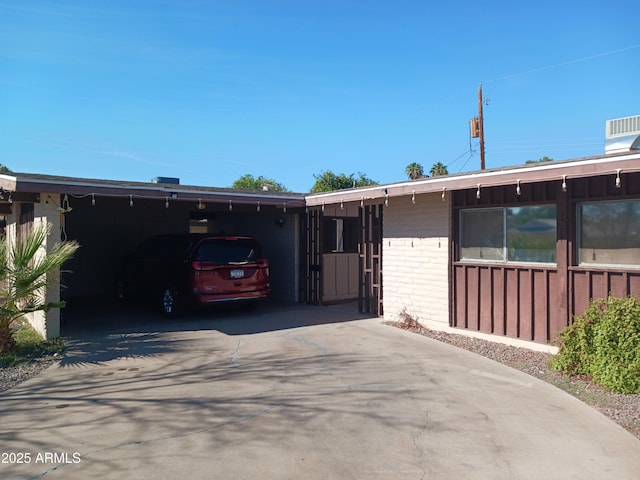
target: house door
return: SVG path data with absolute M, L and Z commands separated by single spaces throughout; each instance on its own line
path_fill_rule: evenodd
M 359 219 L 360 226 L 359 245 L 359 309 L 360 313 L 375 313 L 380 316 L 383 314 L 382 291 L 382 227 L 383 205 L 366 205 L 360 208 Z

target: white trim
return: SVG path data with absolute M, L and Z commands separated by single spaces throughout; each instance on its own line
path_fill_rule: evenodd
M 143 184 L 138 184 L 134 182 L 124 182 L 123 184 L 113 183 L 102 183 L 81 182 L 58 180 L 52 181 L 44 179 L 33 179 L 18 177 L 11 177 L 12 180 L 22 183 L 32 183 L 37 184 L 50 183 L 65 186 L 72 186 L 107 189 L 130 189 L 161 192 L 175 192 L 193 195 L 214 195 L 257 198 L 263 198 L 283 200 L 294 200 L 303 201 L 305 196 L 270 195 L 250 193 L 245 193 L 229 191 L 209 190 L 200 190 L 188 188 L 188 186 L 178 184 L 174 185 L 162 184 L 162 187 L 154 187 Z
M 494 186 L 514 184 L 518 181 L 504 177 L 516 175 L 522 177 L 534 173 L 539 174 L 536 178 L 519 178 L 521 187 L 528 183 L 553 180 L 551 171 L 560 181 L 565 174 L 567 179 L 608 174 L 616 175 L 618 168 L 623 173 L 640 171 L 640 153 L 626 155 L 604 156 L 580 160 L 560 161 L 553 161 L 531 164 L 531 166 L 515 166 L 499 169 L 433 177 L 420 180 L 408 181 L 384 185 L 380 185 L 306 195 L 307 206 L 316 206 L 324 202 L 355 201 L 380 200 L 389 197 L 405 196 L 423 193 L 441 192 L 443 187 L 448 190 L 460 190 L 478 186 Z M 585 167 L 595 167 L 593 171 L 574 172 Z

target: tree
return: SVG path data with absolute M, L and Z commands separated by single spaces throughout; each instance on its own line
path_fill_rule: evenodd
M 537 160 L 526 160 L 525 164 L 539 163 L 544 162 L 553 161 L 553 159 L 549 157 L 545 156 Z
M 412 163 L 411 163 L 406 167 L 405 172 L 407 175 L 409 179 L 414 180 L 421 177 L 424 173 L 422 165 L 415 162 L 414 162 Z
M 0 164 L 0 173 L 10 173 L 12 172 L 6 165 L 2 164 Z
M 363 173 L 359 172 L 357 177 L 353 173 L 347 176 L 343 173 L 336 175 L 332 171 L 329 170 L 313 175 L 316 180 L 311 190 L 311 193 L 327 192 L 331 191 L 373 185 L 378 185 L 378 182 L 366 177 Z
M 289 192 L 289 190 L 282 184 L 266 177 L 262 176 L 258 176 L 257 178 L 250 174 L 245 174 L 234 181 L 231 187 L 241 189 L 262 190 L 265 185 L 268 185 L 270 190 L 281 192 Z
M 6 353 L 16 345 L 12 335 L 12 324 L 27 313 L 65 307 L 63 302 L 45 302 L 45 290 L 60 266 L 72 256 L 79 246 L 75 241 L 56 243 L 45 255 L 40 252 L 50 232 L 50 228 L 42 226 L 36 226 L 25 237 L 19 237 L 11 245 L 5 237 L 0 243 L 0 354 Z
M 443 164 L 440 162 L 436 162 L 432 167 L 430 171 L 432 177 L 443 175 L 447 175 L 449 173 L 447 167 Z

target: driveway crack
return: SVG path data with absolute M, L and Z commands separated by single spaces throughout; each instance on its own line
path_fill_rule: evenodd
M 231 365 L 235 368 L 239 367 L 237 360 L 238 355 L 242 342 L 241 340 L 238 340 L 236 347 L 236 349 L 232 352 L 231 357 Z

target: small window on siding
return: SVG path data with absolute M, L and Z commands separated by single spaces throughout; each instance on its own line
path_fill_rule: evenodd
M 636 200 L 622 201 L 583 203 L 578 205 L 578 264 L 640 266 L 640 201 Z
M 357 253 L 358 239 L 358 225 L 357 218 L 345 217 L 324 218 L 324 253 Z

